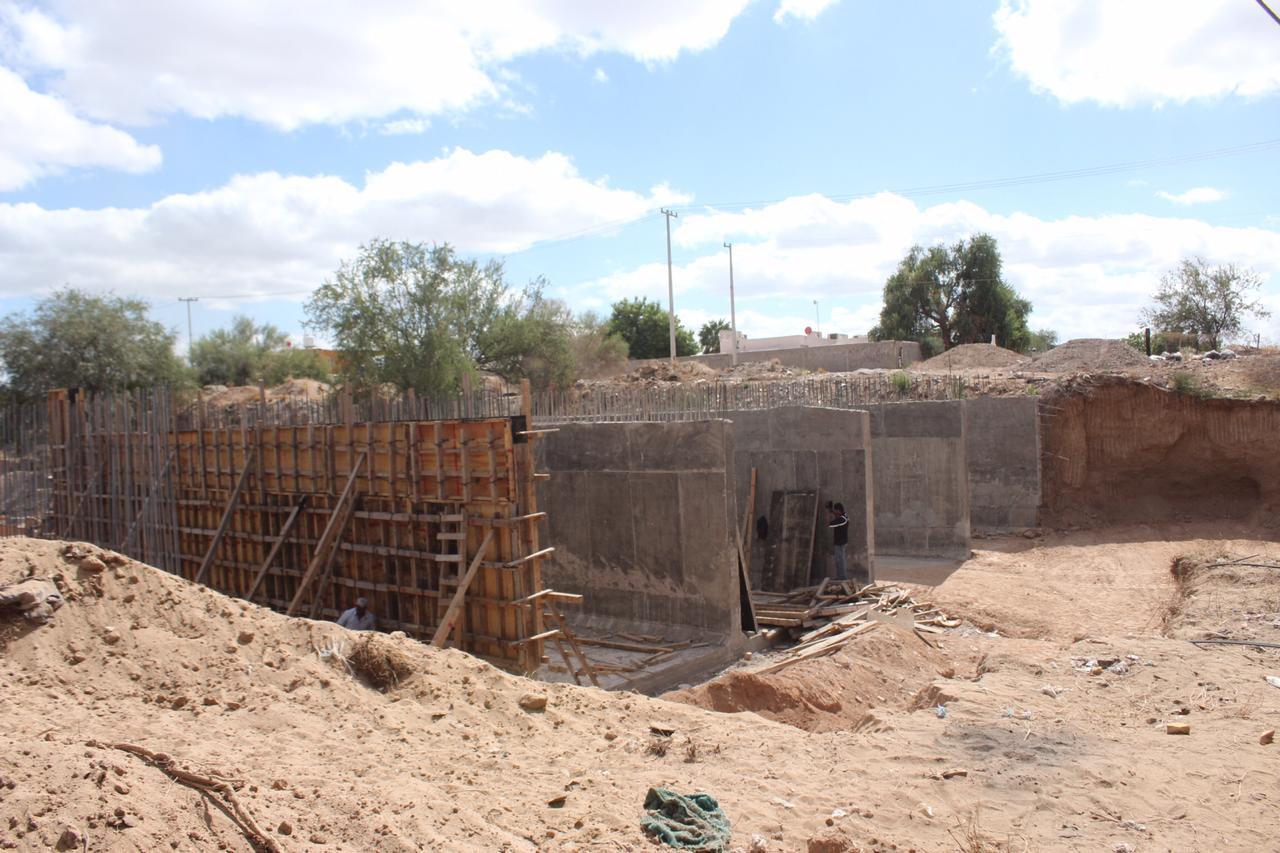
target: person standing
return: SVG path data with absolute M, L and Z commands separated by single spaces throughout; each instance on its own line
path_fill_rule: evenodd
M 361 631 L 375 630 L 376 624 L 376 617 L 367 607 L 368 603 L 366 598 L 360 597 L 356 599 L 355 606 L 343 612 L 337 621 L 338 625 L 352 630 Z
M 846 547 L 848 543 L 848 525 L 849 521 L 842 503 L 829 504 L 828 509 L 829 516 L 828 527 L 832 530 L 833 542 L 833 554 L 835 566 L 835 576 L 837 580 L 843 581 L 848 579 L 846 559 Z

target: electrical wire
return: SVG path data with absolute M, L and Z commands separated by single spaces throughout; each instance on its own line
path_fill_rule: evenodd
M 1280 25 L 1280 16 L 1274 11 L 1262 0 L 1256 0 L 1257 4 L 1264 10 L 1277 25 Z

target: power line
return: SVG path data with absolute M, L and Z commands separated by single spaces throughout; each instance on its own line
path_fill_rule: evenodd
M 1274 11 L 1262 0 L 1255 0 L 1258 4 L 1271 18 L 1276 24 L 1280 25 L 1280 16 Z

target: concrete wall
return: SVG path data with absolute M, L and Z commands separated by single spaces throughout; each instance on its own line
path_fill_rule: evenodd
M 539 485 L 539 508 L 549 513 L 547 542 L 558 550 L 543 568 L 543 584 L 558 590 L 585 594 L 584 606 L 573 609 L 573 618 L 598 626 L 649 627 L 671 639 L 682 628 L 692 635 L 732 636 L 741 630 L 732 484 L 733 426 L 725 420 L 679 423 L 601 423 L 564 425 L 538 443 L 542 466 L 552 477 Z
M 914 342 L 884 341 L 839 344 L 783 349 L 739 352 L 739 363 L 778 361 L 784 366 L 811 370 L 821 369 L 831 372 L 843 372 L 861 369 L 897 369 L 921 360 L 920 344 Z M 681 357 L 681 361 L 691 360 L 700 362 L 716 369 L 726 369 L 732 365 L 731 353 L 723 352 L 715 354 Z M 667 358 L 626 361 L 620 367 L 618 372 L 627 372 L 644 365 L 667 363 Z
M 873 453 L 875 542 L 879 554 L 967 558 L 970 548 L 970 509 L 963 407 L 959 401 L 876 404 L 869 406 Z
M 829 500 L 843 503 L 850 518 L 849 545 L 846 552 L 851 576 L 866 582 L 872 580 L 875 548 L 871 470 L 871 427 L 867 412 L 813 407 L 786 407 L 769 410 L 736 411 L 725 414 L 734 424 L 733 472 L 736 489 L 737 520 L 740 525 L 749 494 L 751 469 L 757 470 L 757 488 L 749 535 L 752 586 L 759 588 L 765 557 L 765 543 L 757 538 L 755 520 L 768 514 L 773 490 L 819 490 L 819 523 L 825 526 L 826 512 L 821 507 Z M 822 526 L 817 536 L 811 578 L 833 575 L 831 534 Z
M 996 533 L 1038 526 L 1041 497 L 1041 461 L 1038 401 L 1037 397 L 980 397 L 963 401 L 965 442 L 968 469 L 971 525 L 975 532 Z

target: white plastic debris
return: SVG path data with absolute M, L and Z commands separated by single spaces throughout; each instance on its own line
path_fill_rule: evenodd
M 945 705 L 941 704 L 935 707 L 935 712 L 938 718 L 944 719 L 948 716 L 948 711 Z
M 1266 675 L 1265 679 L 1269 684 L 1275 687 L 1280 688 L 1280 677 L 1271 675 Z

